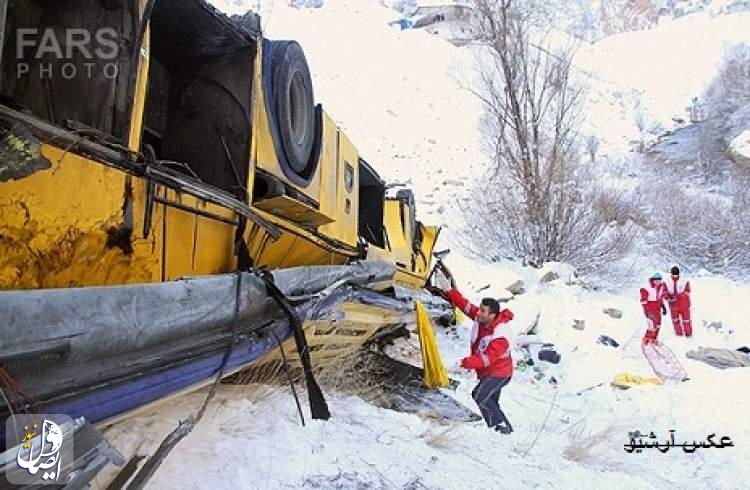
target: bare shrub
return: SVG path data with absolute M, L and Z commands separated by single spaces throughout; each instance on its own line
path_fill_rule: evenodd
M 459 437 L 454 431 L 458 424 L 450 424 L 444 427 L 428 427 L 420 436 L 420 438 L 424 439 L 427 444 L 435 448 L 444 449 L 452 447 Z
M 724 125 L 729 129 L 735 126 L 739 126 L 744 122 L 750 122 L 750 44 L 735 44 L 726 50 L 724 58 L 717 74 L 705 91 L 702 104 L 707 118 L 715 119 L 717 124 Z
M 534 10 L 535 16 L 541 17 L 546 26 L 569 34 L 587 42 L 594 42 L 610 35 L 628 31 L 643 30 L 655 25 L 657 20 L 656 12 L 652 5 L 650 0 L 611 0 L 596 2 L 589 0 L 515 0 L 516 4 L 522 3 Z
M 656 13 L 650 0 L 607 0 L 599 3 L 599 10 L 598 14 L 601 27 L 602 34 L 606 36 L 629 31 L 643 30 L 656 24 Z
M 639 137 L 638 148 L 638 152 L 643 153 L 645 150 L 646 117 L 642 104 L 638 101 L 634 109 L 634 121 L 636 126 L 638 130 Z
M 631 250 L 638 232 L 639 225 L 647 220 L 636 199 L 624 192 L 610 189 L 604 190 L 590 183 L 586 188 L 572 194 L 567 202 L 564 192 L 555 196 L 551 205 L 561 210 L 542 232 L 558 238 L 548 242 L 546 260 L 567 262 L 574 266 L 579 274 L 584 275 L 607 266 L 626 255 Z M 471 235 L 474 253 L 485 255 L 490 251 L 490 258 L 504 256 L 508 253 L 524 258 L 529 263 L 541 265 L 533 260 L 535 248 L 532 241 L 535 237 L 528 229 L 528 223 L 524 221 L 523 203 L 512 189 L 496 192 L 493 196 L 491 186 L 497 181 L 493 180 L 488 184 L 478 184 L 479 191 L 471 198 L 474 202 L 468 211 L 467 222 L 473 221 Z
M 589 431 L 585 423 L 582 424 L 569 434 L 570 439 L 570 443 L 563 452 L 564 457 L 570 461 L 581 462 L 593 459 L 597 456 L 598 450 L 597 448 L 603 446 L 608 447 L 616 444 L 617 438 L 622 436 L 623 432 L 618 426 L 610 425 L 598 431 Z
M 600 143 L 599 138 L 595 135 L 590 135 L 586 137 L 585 143 L 586 145 L 586 150 L 590 158 L 590 161 L 593 165 L 596 161 L 596 157 Z
M 708 271 L 730 275 L 742 275 L 750 266 L 750 200 L 747 195 L 746 186 L 737 185 L 732 196 L 716 196 L 704 193 L 692 195 L 678 187 L 669 188 L 660 195 L 659 205 L 654 207 L 653 212 L 654 223 L 657 229 L 656 238 L 657 245 L 664 255 L 673 261 L 687 265 L 694 269 L 704 268 Z
M 697 148 L 696 159 L 698 168 L 704 183 L 718 182 L 725 158 L 723 154 L 723 146 L 717 126 L 711 121 L 706 121 L 700 124 L 697 140 Z
M 641 198 L 639 194 L 617 189 L 609 189 L 605 190 L 599 190 L 593 197 L 593 207 L 600 221 L 608 223 L 615 223 L 621 226 L 627 225 L 630 221 L 642 227 L 647 225 L 648 221 Z
M 485 138 L 484 150 L 493 158 L 493 166 L 473 191 L 473 197 L 465 208 L 473 242 L 480 253 L 491 257 L 510 254 L 536 266 L 548 261 L 567 261 L 577 267 L 581 273 L 622 256 L 630 247 L 634 232 L 628 224 L 619 225 L 620 219 L 613 220 L 599 210 L 603 193 L 593 183 L 580 161 L 578 132 L 581 88 L 570 80 L 572 47 L 555 45 L 533 28 L 532 15 L 526 2 L 512 8 L 510 0 L 475 0 L 486 49 L 480 52 L 477 65 L 479 86 L 471 89 L 483 104 L 482 130 Z

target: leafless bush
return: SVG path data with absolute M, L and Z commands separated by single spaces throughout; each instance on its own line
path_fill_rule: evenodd
M 475 242 L 493 255 L 509 253 L 535 265 L 554 260 L 572 262 L 582 272 L 620 256 L 630 247 L 633 232 L 626 226 L 618 226 L 616 221 L 606 221 L 605 214 L 598 212 L 596 205 L 599 193 L 582 170 L 579 160 L 578 133 L 581 88 L 572 83 L 570 77 L 572 46 L 559 47 L 548 42 L 534 29 L 530 10 L 512 7 L 510 0 L 474 0 L 487 49 L 481 52 L 477 66 L 480 83 L 473 91 L 484 104 L 482 128 L 485 139 L 485 150 L 493 157 L 494 167 L 474 191 L 475 200 L 467 208 Z
M 645 113 L 643 107 L 639 101 L 636 105 L 634 115 L 634 121 L 638 130 L 639 136 L 638 151 L 642 153 L 645 149 L 645 143 L 646 121 Z
M 750 266 L 750 203 L 745 186 L 738 185 L 731 196 L 715 196 L 704 193 L 692 195 L 677 187 L 669 188 L 659 196 L 659 204 L 653 208 L 654 223 L 657 230 L 656 242 L 661 251 L 674 262 L 686 264 L 695 269 L 704 268 L 712 272 L 733 275 L 743 274 Z
M 584 275 L 603 267 L 625 256 L 632 248 L 640 225 L 648 222 L 635 198 L 625 192 L 598 188 L 593 184 L 569 193 L 559 192 L 548 205 L 559 210 L 547 224 L 548 228 L 543 230 L 530 226 L 525 220 L 524 203 L 516 191 L 504 187 L 498 192 L 497 179 L 491 179 L 479 184 L 473 198 L 473 205 L 467 207 L 467 222 L 473 223 L 471 235 L 477 253 L 485 255 L 490 251 L 490 257 L 510 255 L 523 258 L 528 262 L 539 264 L 543 262 L 533 262 L 537 250 L 534 243 L 538 233 L 556 238 L 546 242 L 546 257 L 543 261 L 562 261 L 572 264 L 580 274 Z
M 651 0 L 611 0 L 596 2 L 589 0 L 515 0 L 514 3 L 530 5 L 536 16 L 541 18 L 541 24 L 569 34 L 587 42 L 594 42 L 605 37 L 622 32 L 646 29 L 656 24 L 656 13 L 651 4 Z
M 700 124 L 697 140 L 697 148 L 696 159 L 701 176 L 705 183 L 717 182 L 725 158 L 723 154 L 723 146 L 718 128 L 713 122 L 709 120 Z
M 724 124 L 730 127 L 737 125 L 739 119 L 750 120 L 750 68 L 750 44 L 737 44 L 726 50 L 725 56 L 716 76 L 706 89 L 703 99 L 703 104 L 706 117 L 717 120 L 718 124 Z
M 425 430 L 420 436 L 429 445 L 436 448 L 443 449 L 448 448 L 453 446 L 455 441 L 460 437 L 454 431 L 457 425 L 458 424 L 451 424 L 444 427 L 436 427 L 432 426 Z
M 611 425 L 595 432 L 587 431 L 585 423 L 575 431 L 570 434 L 570 443 L 563 454 L 566 459 L 577 462 L 589 460 L 596 457 L 597 447 L 603 446 L 611 446 L 615 444 L 618 437 L 622 436 L 623 432 L 621 428 Z
M 586 150 L 590 158 L 590 161 L 593 165 L 596 161 L 596 157 L 600 142 L 599 138 L 595 135 L 590 135 L 586 137 L 585 143 L 586 145 Z
M 623 32 L 642 30 L 646 29 L 656 24 L 656 13 L 650 0 L 607 0 L 599 3 L 599 11 L 598 15 L 601 26 L 602 33 L 607 36 Z

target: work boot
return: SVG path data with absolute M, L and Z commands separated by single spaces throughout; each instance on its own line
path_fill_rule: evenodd
M 495 426 L 495 430 L 503 434 L 509 434 L 513 432 L 513 429 L 508 422 L 505 424 L 498 424 Z

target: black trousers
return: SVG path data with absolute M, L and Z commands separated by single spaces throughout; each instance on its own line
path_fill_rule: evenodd
M 510 423 L 499 405 L 499 398 L 502 388 L 509 383 L 511 378 L 498 378 L 488 377 L 481 380 L 477 386 L 472 390 L 472 396 L 479 408 L 485 421 L 489 427 L 494 427 L 505 424 L 507 427 L 511 427 Z

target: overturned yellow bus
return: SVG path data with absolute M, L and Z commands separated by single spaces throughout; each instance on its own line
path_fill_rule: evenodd
M 228 18 L 202 0 L 9 0 L 5 14 L 0 87 L 0 344 L 0 381 L 9 403 L 0 405 L 0 420 L 19 412 L 62 413 L 96 422 L 113 419 L 135 409 L 242 369 L 281 362 L 276 349 L 294 342 L 299 352 L 292 361 L 308 370 L 331 363 L 376 338 L 413 321 L 413 299 L 420 298 L 434 317 L 452 314 L 446 303 L 423 292 L 439 230 L 416 221 L 414 197 L 407 189 L 387 198 L 385 184 L 315 99 L 303 49 L 296 42 L 264 40 L 257 14 Z

